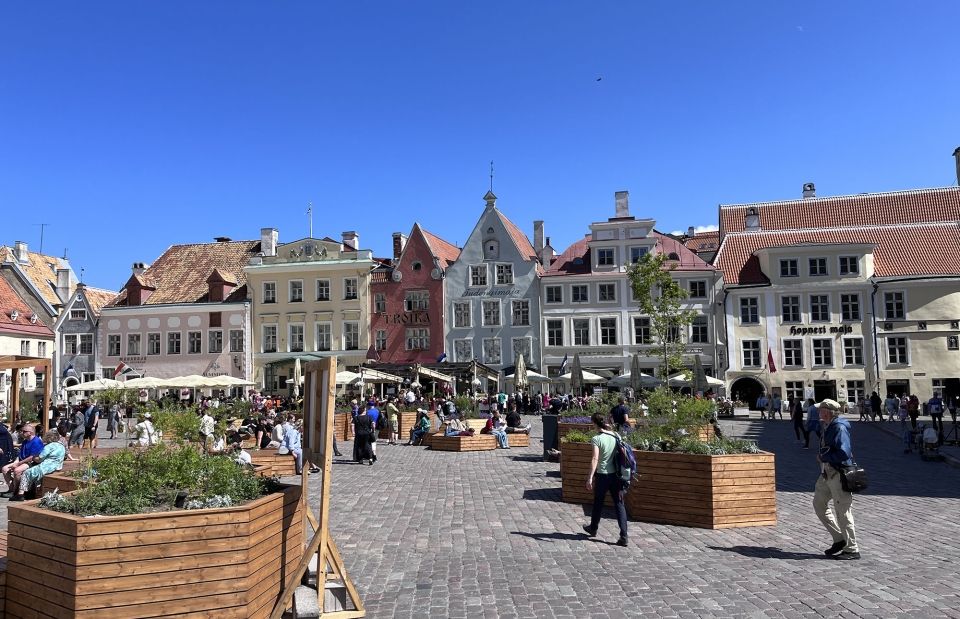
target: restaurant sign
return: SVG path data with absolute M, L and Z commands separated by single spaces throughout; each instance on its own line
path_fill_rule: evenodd
M 821 335 L 825 334 L 842 335 L 852 333 L 853 330 L 851 325 L 839 325 L 837 326 L 801 327 L 793 326 L 790 329 L 790 335 Z

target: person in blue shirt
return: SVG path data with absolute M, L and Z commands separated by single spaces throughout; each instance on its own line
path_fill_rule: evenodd
M 301 434 L 296 425 L 296 420 L 294 415 L 290 414 L 287 419 L 287 423 L 284 426 L 284 432 L 282 445 L 295 459 L 295 468 L 297 476 L 302 473 L 303 461 Z
M 758 397 L 755 406 L 760 412 L 761 419 L 767 419 L 767 411 L 769 407 L 769 400 L 765 392 Z
M 372 456 L 372 463 L 377 461 L 376 449 L 377 443 L 377 437 L 381 420 L 381 414 L 379 410 L 376 406 L 376 402 L 372 399 L 367 402 L 367 414 L 370 418 L 373 428 L 373 433 L 370 441 L 370 445 Z
M 824 428 L 818 456 L 821 472 L 816 483 L 813 504 L 817 516 L 833 538 L 833 544 L 825 551 L 826 555 L 843 560 L 856 560 L 860 558 L 852 509 L 853 494 L 845 490 L 842 485 L 840 467 L 853 463 L 853 457 L 849 422 L 841 416 L 841 405 L 832 399 L 824 399 L 818 406 L 820 419 Z
M 0 493 L 0 497 L 9 498 L 13 496 L 15 488 L 19 486 L 21 475 L 29 468 L 34 456 L 38 456 L 43 449 L 43 442 L 36 434 L 36 427 L 32 424 L 25 424 L 21 431 L 21 445 L 18 459 L 4 466 L 0 470 L 7 485 L 8 491 Z

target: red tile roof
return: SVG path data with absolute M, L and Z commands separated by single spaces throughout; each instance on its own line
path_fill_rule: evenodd
M 685 246 L 695 252 L 705 252 L 716 251 L 719 246 L 719 230 L 696 233 L 693 237 L 688 237 L 684 242 Z
M 744 217 L 748 208 L 756 208 L 760 217 L 761 230 L 793 230 L 813 228 L 849 227 L 879 225 L 898 225 L 905 222 L 943 222 L 960 220 L 960 187 L 939 188 L 816 198 L 734 205 L 720 205 L 720 227 L 722 235 L 744 231 Z
M 537 260 L 539 259 L 535 250 L 528 237 L 523 233 L 521 229 L 506 217 L 499 209 L 495 209 L 497 213 L 519 252 L 526 260 Z
M 41 320 L 31 323 L 30 318 L 34 312 L 2 276 L 0 278 L 0 334 L 11 335 L 17 337 L 53 338 L 53 332 Z M 15 311 L 19 313 L 17 319 L 13 320 L 10 315 Z
M 432 254 L 440 261 L 442 266 L 446 267 L 451 265 L 458 259 L 461 249 L 424 229 L 417 224 L 413 224 L 419 228 L 425 239 Z
M 94 316 L 98 316 L 103 306 L 104 306 L 117 296 L 117 292 L 86 286 L 84 286 L 84 293 L 87 303 L 88 308 Z
M 581 239 L 575 242 L 560 254 L 546 270 L 543 277 L 584 274 L 589 274 L 591 262 L 589 246 L 587 245 L 592 235 L 588 234 Z
M 169 248 L 139 277 L 132 277 L 156 290 L 145 300 L 144 305 L 207 302 L 209 290 L 208 278 L 215 269 L 236 279 L 237 286 L 226 298 L 227 302 L 243 300 L 246 296 L 244 267 L 260 248 L 260 241 L 231 241 L 210 243 L 174 245 Z M 125 289 L 111 302 L 109 306 L 126 306 L 127 293 Z
M 588 244 L 591 238 L 589 233 L 569 247 L 558 257 L 544 274 L 544 277 L 568 275 L 587 274 L 591 273 L 591 259 Z M 672 260 L 668 262 L 676 271 L 713 271 L 714 267 L 707 263 L 694 252 L 688 248 L 680 241 L 670 236 L 654 230 L 650 233 L 657 239 L 656 246 L 658 251 L 667 255 L 676 254 L 680 260 Z
M 901 224 L 894 226 L 871 226 L 851 228 L 818 229 L 801 231 L 767 231 L 740 233 L 727 235 L 715 261 L 716 266 L 722 270 L 727 285 L 768 283 L 768 279 L 761 271 L 755 251 L 765 248 L 818 244 L 874 244 L 874 272 L 877 277 L 928 276 L 960 275 L 960 254 L 955 249 L 960 246 L 960 228 L 956 222 L 941 223 Z M 921 247 L 929 250 L 918 251 Z M 951 248 L 941 252 L 941 248 Z
M 57 268 L 68 268 L 68 262 L 59 258 L 27 250 L 27 256 L 28 264 L 18 263 L 18 265 L 39 291 L 45 301 L 54 307 L 63 303 L 56 294 L 57 280 Z M 0 246 L 0 263 L 8 261 L 17 262 L 14 249 L 8 246 Z

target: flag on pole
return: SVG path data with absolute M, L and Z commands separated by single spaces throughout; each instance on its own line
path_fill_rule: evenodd
M 447 354 L 444 352 L 439 355 L 437 359 L 437 363 L 442 363 L 447 358 Z
M 116 379 L 120 376 L 128 374 L 135 372 L 135 369 L 123 362 L 121 362 L 116 368 L 114 372 L 113 378 Z
M 768 349 L 768 369 L 770 373 L 774 373 L 777 371 L 772 352 L 772 349 Z
M 560 365 L 559 374 L 561 375 L 565 374 L 568 361 L 568 356 L 566 353 Z

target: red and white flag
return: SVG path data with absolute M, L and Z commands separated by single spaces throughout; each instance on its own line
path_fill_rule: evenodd
M 772 349 L 768 349 L 768 369 L 770 373 L 774 373 L 777 371 L 772 352 Z
M 120 376 L 125 375 L 131 373 L 135 371 L 132 367 L 122 362 L 116 367 L 113 378 L 116 379 Z

